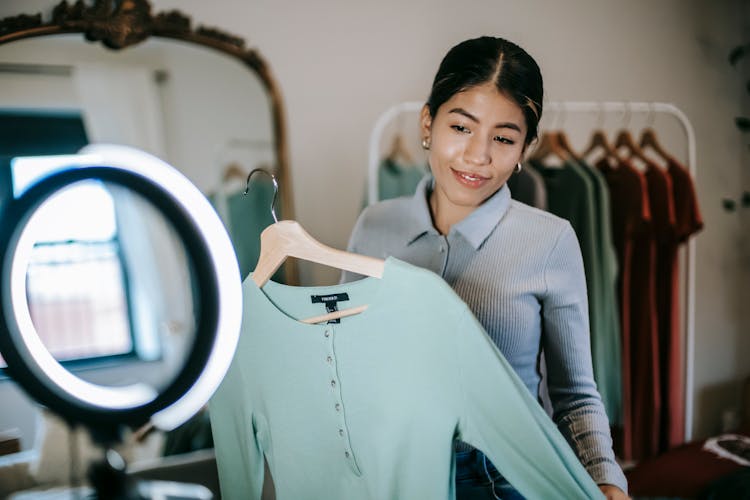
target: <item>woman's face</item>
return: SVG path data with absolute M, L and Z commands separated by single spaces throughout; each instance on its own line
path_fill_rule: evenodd
M 497 91 L 493 84 L 484 84 L 456 94 L 440 106 L 435 116 L 431 117 L 426 106 L 422 111 L 421 120 L 423 137 L 429 138 L 430 146 L 428 154 L 429 162 L 435 181 L 436 206 L 440 209 L 465 211 L 475 208 L 492 195 L 505 183 L 522 157 L 525 148 L 526 124 L 522 110 L 515 102 Z

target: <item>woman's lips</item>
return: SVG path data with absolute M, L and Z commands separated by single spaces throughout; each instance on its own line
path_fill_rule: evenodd
M 473 188 L 479 188 L 489 179 L 480 175 L 467 172 L 459 171 L 452 168 L 450 170 L 455 178 L 462 184 L 468 187 Z

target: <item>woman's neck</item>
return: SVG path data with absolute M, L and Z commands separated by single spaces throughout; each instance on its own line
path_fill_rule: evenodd
M 439 192 L 439 188 L 435 187 L 429 195 L 429 205 L 433 223 L 435 227 L 441 235 L 447 235 L 453 225 L 459 222 L 476 209 L 477 207 L 456 205 L 449 200 L 444 194 Z

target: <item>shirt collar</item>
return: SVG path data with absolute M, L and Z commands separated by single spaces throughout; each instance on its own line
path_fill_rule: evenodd
M 511 199 L 510 190 L 505 183 L 500 189 L 465 218 L 451 228 L 451 232 L 459 232 L 475 250 L 479 249 L 495 228 L 509 208 Z M 411 244 L 425 234 L 439 234 L 433 224 L 428 201 L 428 197 L 433 185 L 434 181 L 431 175 L 427 175 L 418 184 L 412 201 L 411 226 L 407 234 L 408 239 L 407 245 Z

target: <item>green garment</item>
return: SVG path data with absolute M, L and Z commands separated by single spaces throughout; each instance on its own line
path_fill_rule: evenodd
M 569 221 L 574 229 L 580 244 L 586 278 L 592 359 L 594 378 L 607 414 L 611 422 L 619 422 L 621 413 L 621 392 L 620 347 L 611 343 L 610 314 L 603 305 L 604 293 L 602 252 L 600 247 L 598 215 L 599 211 L 595 202 L 598 189 L 595 181 L 575 161 L 568 161 L 560 167 L 550 167 L 536 162 L 532 162 L 544 179 L 547 192 L 548 210 L 552 213 Z
M 250 278 L 243 283 L 244 302 L 242 331 L 233 363 L 209 405 L 223 499 L 260 499 L 266 456 L 278 499 L 454 499 L 454 440 L 460 439 L 484 451 L 501 472 L 525 496 L 531 498 L 603 498 L 600 492 L 569 446 L 464 303 L 437 274 L 388 257 L 382 279 L 368 278 L 351 283 L 321 287 L 291 287 L 270 282 L 260 290 Z M 311 296 L 347 293 L 349 300 L 337 304 L 340 309 L 369 304 L 365 312 L 341 319 L 339 324 L 305 324 L 296 320 L 325 313 L 322 304 L 312 302 Z
M 426 168 L 420 165 L 403 165 L 389 159 L 385 159 L 381 163 L 378 169 L 378 201 L 382 200 L 391 199 L 403 196 L 410 196 L 414 194 L 417 185 L 427 172 Z
M 236 254 L 242 279 L 246 277 L 255 267 L 260 254 L 260 234 L 266 227 L 274 222 L 270 209 L 273 192 L 273 184 L 269 181 L 254 179 L 247 196 L 241 191 L 230 193 L 219 192 L 208 196 L 209 200 L 218 212 L 227 229 Z M 280 282 L 284 282 L 283 267 L 274 274 L 273 280 Z M 278 207 L 276 211 L 278 219 L 283 219 Z
M 617 284 L 618 262 L 612 234 L 609 189 L 603 174 L 583 161 L 579 161 L 580 168 L 593 182 L 594 187 L 595 227 L 596 248 L 599 254 L 600 267 L 597 273 L 600 284 L 600 298 L 599 302 L 601 322 L 598 329 L 601 347 L 601 355 L 605 358 L 600 361 L 603 380 L 600 384 L 607 385 L 607 392 L 612 395 L 612 407 L 608 410 L 611 423 L 617 425 L 622 424 L 622 368 L 620 316 L 617 295 Z

